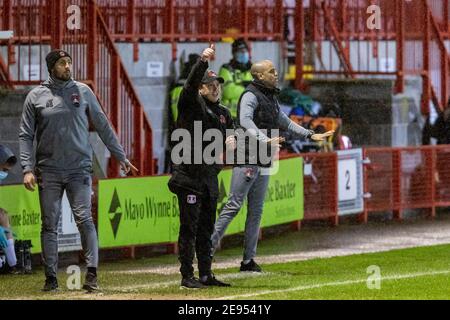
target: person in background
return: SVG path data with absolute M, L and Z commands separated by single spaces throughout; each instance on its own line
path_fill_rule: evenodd
M 3 251 L 6 257 L 6 261 L 12 272 L 14 272 L 17 262 L 14 245 L 14 241 L 8 216 L 6 210 L 0 207 L 0 247 Z M 0 181 L 6 179 L 8 175 L 8 173 L 17 162 L 17 158 L 9 148 L 3 145 L 0 145 Z M 3 266 L 3 262 L 0 258 L 0 268 L 4 267 Z
M 10 225 L 9 218 L 5 209 L 0 208 L 0 248 L 4 253 L 6 258 L 6 262 L 9 267 L 9 273 L 16 273 L 17 258 L 16 256 L 14 242 L 13 233 Z M 0 259 L 0 269 L 4 267 L 3 263 L 4 263 L 2 259 Z
M 249 49 L 248 44 L 242 39 L 236 39 L 232 45 L 232 54 L 233 56 L 229 63 L 223 65 L 219 71 L 219 76 L 224 79 L 222 102 L 225 105 L 229 108 L 232 118 L 236 120 L 237 114 L 237 106 L 240 96 L 245 90 L 248 84 L 250 84 L 253 79 L 250 71 L 252 64 L 250 60 Z
M 0 145 L 0 183 L 8 177 L 9 172 L 12 168 L 17 162 L 17 158 L 9 148 L 3 145 Z
M 175 85 L 170 92 L 170 120 L 172 128 L 177 121 L 178 115 L 178 110 L 177 106 L 182 90 L 192 68 L 201 56 L 195 53 L 193 54 L 189 54 L 188 61 L 183 64 L 182 69 L 178 80 Z
M 177 125 L 176 125 L 178 117 L 178 102 L 180 98 L 181 93 L 191 70 L 200 57 L 200 55 L 193 53 L 194 54 L 189 54 L 188 61 L 183 63 L 180 67 L 180 75 L 177 81 L 171 89 L 169 93 L 168 120 L 168 147 L 166 150 L 164 169 L 164 173 L 171 173 L 173 168 L 172 168 L 170 156 L 173 145 L 170 137 L 171 137 L 172 132 L 176 129 Z

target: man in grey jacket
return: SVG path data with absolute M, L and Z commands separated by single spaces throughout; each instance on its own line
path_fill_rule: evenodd
M 288 118 L 280 109 L 276 96 L 279 92 L 278 86 L 278 74 L 271 61 L 263 60 L 252 65 L 251 72 L 254 79 L 241 96 L 238 103 L 237 116 L 237 126 L 256 140 L 259 148 L 266 148 L 278 150 L 284 139 L 276 135 L 278 129 L 286 130 L 301 138 L 309 138 L 316 141 L 321 141 L 335 133 L 331 131 L 321 134 L 317 134 L 298 125 Z M 248 210 L 245 228 L 244 253 L 240 271 L 261 272 L 261 268 L 254 260 L 256 253 L 261 218 L 263 210 L 263 205 L 269 181 L 269 172 L 270 162 L 265 162 L 260 158 L 261 154 L 247 143 L 242 149 L 238 147 L 238 153 L 244 149 L 244 163 L 237 163 L 233 170 L 230 193 L 228 200 L 221 212 L 215 225 L 215 231 L 212 237 L 213 249 L 213 254 L 225 232 L 227 227 L 238 213 L 244 201 L 248 196 Z M 238 146 L 240 141 L 245 139 L 238 139 Z
M 123 172 L 136 174 L 137 170 L 128 160 L 95 95 L 87 85 L 74 81 L 71 76 L 72 66 L 72 57 L 64 50 L 54 50 L 46 56 L 47 67 L 50 75 L 49 79 L 30 92 L 25 102 L 20 127 L 20 155 L 24 176 L 24 185 L 28 190 L 33 191 L 37 182 L 39 192 L 42 220 L 41 240 L 46 279 L 43 291 L 53 291 L 58 289 L 57 274 L 58 253 L 57 240 L 57 230 L 61 212 L 61 201 L 65 190 L 80 233 L 88 270 L 83 288 L 88 291 L 97 290 L 98 243 L 96 231 L 91 214 L 92 172 L 92 148 L 89 143 L 89 120 L 111 153 L 119 162 Z M 34 139 L 36 140 L 35 165 L 32 160 Z

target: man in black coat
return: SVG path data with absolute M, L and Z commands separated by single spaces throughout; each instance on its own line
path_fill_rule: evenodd
M 217 176 L 222 167 L 221 162 L 207 162 L 202 152 L 207 151 L 203 136 L 207 130 L 218 130 L 221 137 L 220 143 L 224 148 L 233 149 L 236 145 L 233 133 L 234 125 L 228 109 L 220 104 L 221 84 L 225 81 L 208 68 L 208 61 L 215 56 L 214 44 L 209 47 L 204 50 L 199 60 L 193 67 L 185 84 L 178 103 L 178 112 L 177 127 L 172 136 L 172 140 L 176 140 L 179 134 L 189 134 L 189 151 L 183 150 L 181 155 L 186 156 L 182 161 L 175 160 L 178 149 L 175 145 L 172 151 L 173 174 L 169 182 L 169 189 L 178 196 L 180 213 L 179 252 L 180 270 L 182 277 L 181 286 L 187 288 L 203 288 L 207 286 L 230 286 L 216 279 L 211 271 L 212 258 L 210 253 L 212 247 L 211 236 L 214 230 L 218 193 L 218 181 Z M 197 256 L 200 279 L 194 277 L 193 261 L 195 253 Z M 221 157 L 221 155 L 213 155 L 214 158 Z M 200 141 L 197 133 L 201 134 Z

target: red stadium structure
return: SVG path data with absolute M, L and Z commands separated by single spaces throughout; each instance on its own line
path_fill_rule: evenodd
M 31 46 L 39 45 L 41 54 L 44 49 L 62 47 L 70 51 L 77 62 L 74 77 L 90 85 L 96 93 L 133 161 L 138 164 L 141 173 L 146 175 L 154 173 L 154 163 L 152 157 L 152 129 L 114 44 L 119 41 L 133 43 L 136 60 L 140 42 L 168 42 L 172 44 L 173 59 L 179 42 L 216 41 L 228 36 L 230 29 L 238 30 L 239 36 L 249 40 L 280 41 L 285 49 L 285 56 L 289 55 L 290 45 L 295 44 L 296 88 L 305 88 L 305 73 L 328 78 L 340 78 L 383 77 L 395 80 L 395 92 L 403 92 L 405 75 L 412 74 L 421 76 L 423 80 L 422 109 L 423 114 L 428 114 L 430 101 L 442 110 L 448 99 L 450 88 L 450 54 L 444 43 L 450 38 L 450 20 L 449 0 L 417 0 L 411 1 L 371 0 L 346 0 L 308 1 L 308 5 L 286 6 L 282 0 L 256 1 L 202 0 L 198 1 L 144 0 L 93 1 L 89 0 L 63 1 L 37 0 L 0 0 L 0 25 L 3 30 L 14 30 L 14 37 L 0 42 L 7 47 L 6 54 L 0 54 L 0 83 L 10 88 L 17 86 L 36 84 L 40 82 L 23 79 L 23 70 L 31 61 L 21 61 L 19 51 L 28 50 L 31 56 Z M 72 31 L 65 28 L 64 9 L 71 5 L 79 5 L 83 17 L 81 29 Z M 370 30 L 366 27 L 367 7 L 374 4 L 378 4 L 382 11 L 382 29 Z M 382 63 L 378 57 L 380 50 L 389 50 L 390 45 L 396 48 L 396 66 L 388 71 L 378 68 Z M 334 66 L 332 61 L 322 61 L 322 42 L 329 40 L 339 59 L 339 64 Z M 320 64 L 305 70 L 304 65 L 310 64 L 305 49 L 308 45 L 315 52 Z M 369 70 L 368 63 L 361 63 L 369 59 L 376 59 L 377 71 Z M 294 22 L 294 38 L 286 36 L 291 17 Z M 350 54 L 357 56 L 357 63 L 350 63 Z M 112 164 L 109 173 L 114 175 L 118 168 Z
M 395 80 L 395 93 L 403 92 L 406 74 L 422 77 L 422 93 L 421 110 L 424 115 L 428 115 L 430 102 L 442 111 L 450 96 L 450 0 L 309 0 L 307 4 L 287 5 L 281 0 L 200 0 L 196 1 L 180 0 L 64 0 L 60 1 L 42 0 L 0 0 L 0 29 L 14 31 L 13 38 L 0 40 L 0 45 L 7 49 L 0 51 L 0 84 L 11 89 L 40 83 L 43 78 L 42 71 L 34 81 L 23 78 L 25 67 L 31 74 L 31 47 L 37 46 L 42 59 L 49 48 L 63 48 L 70 52 L 75 60 L 74 77 L 90 85 L 96 94 L 113 125 L 132 162 L 136 163 L 142 175 L 152 175 L 156 172 L 153 154 L 151 119 L 147 117 L 115 44 L 119 42 L 133 43 L 134 60 L 138 58 L 140 44 L 146 42 L 165 42 L 171 44 L 172 58 L 176 59 L 177 45 L 182 42 L 215 42 L 237 34 L 247 40 L 270 41 L 281 42 L 284 57 L 296 63 L 295 87 L 302 90 L 307 84 L 304 76 L 313 75 L 323 79 L 350 78 L 385 78 Z M 430 208 L 433 217 L 436 206 L 450 205 L 450 197 L 446 185 L 450 178 L 448 171 L 448 147 L 420 147 L 416 148 L 387 148 L 365 149 L 365 156 L 371 159 L 371 164 L 364 169 L 365 192 L 372 194 L 360 219 L 367 221 L 367 213 L 391 209 L 399 220 L 403 210 L 413 208 Z M 337 186 L 332 182 L 337 180 L 336 154 L 306 154 L 304 160 L 310 162 L 323 177 L 320 184 L 310 188 L 310 182 L 305 178 L 305 219 L 329 219 L 337 225 Z M 402 160 L 407 153 L 421 153 L 423 172 L 415 172 L 414 178 L 402 171 Z M 65 28 L 65 9 L 71 5 L 78 5 L 84 18 L 78 31 Z M 367 29 L 368 6 L 376 4 L 382 9 L 382 29 Z M 397 58 L 395 66 L 386 71 L 381 66 L 380 50 L 394 50 Z M 329 62 L 323 59 L 325 50 L 333 50 L 340 63 L 333 65 L 332 54 L 328 54 Z M 117 164 L 110 163 L 108 177 L 115 177 L 118 173 Z M 375 59 L 376 71 L 368 68 L 368 59 Z M 20 60 L 21 51 L 30 53 L 27 61 Z M 311 65 L 310 51 L 319 62 Z M 350 55 L 357 57 L 357 64 L 350 61 Z M 325 40 L 331 44 L 326 48 L 322 47 Z M 317 198 L 317 194 L 322 194 L 325 198 Z M 413 181 L 405 185 L 404 180 Z M 436 173 L 440 179 L 433 178 Z

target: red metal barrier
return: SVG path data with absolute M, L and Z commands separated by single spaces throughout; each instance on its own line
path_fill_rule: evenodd
M 440 31 L 448 37 L 450 33 L 450 3 L 449 1 L 441 0 L 427 0 L 427 2 L 438 25 Z
M 429 209 L 429 218 L 434 218 L 436 207 L 450 207 L 450 149 L 450 145 L 442 145 L 440 146 L 430 146 L 395 148 L 367 148 L 363 150 L 363 157 L 371 162 L 364 165 L 364 176 L 365 210 L 359 217 L 360 222 L 367 222 L 369 215 L 375 212 L 393 212 L 394 220 L 403 220 L 403 211 L 413 209 Z M 304 164 L 313 166 L 310 171 L 305 166 L 304 185 L 304 220 L 317 220 L 330 219 L 334 225 L 338 224 L 338 174 L 337 170 L 338 160 L 336 153 L 311 153 L 302 155 L 304 159 Z M 291 156 L 282 156 L 283 159 Z
M 433 176 L 434 170 L 434 162 L 433 160 L 435 149 L 431 147 L 423 147 L 419 148 L 404 148 L 400 149 L 400 218 L 403 209 L 430 208 L 432 211 L 431 216 L 434 216 L 434 180 Z
M 360 216 L 361 222 L 367 222 L 369 215 L 374 212 L 385 212 L 392 211 L 395 220 L 402 220 L 404 211 L 410 209 L 429 209 L 429 217 L 434 218 L 436 207 L 445 207 L 450 206 L 450 158 L 450 144 L 441 146 L 431 146 L 396 148 L 368 148 L 363 150 L 364 158 L 370 160 L 370 164 L 364 165 L 364 192 L 367 196 L 365 203 L 365 210 Z M 338 176 L 337 167 L 338 159 L 336 153 L 314 153 L 302 155 L 305 165 L 310 164 L 312 168 L 311 174 L 304 174 L 304 194 L 305 220 L 315 220 L 330 219 L 334 224 L 338 224 L 338 191 L 337 186 Z
M 367 220 L 367 213 L 374 211 L 387 211 L 391 210 L 398 213 L 400 208 L 400 197 L 399 193 L 400 177 L 399 171 L 400 165 L 400 155 L 398 149 L 388 148 L 372 148 L 364 150 L 364 158 L 370 159 L 370 165 L 366 166 L 364 172 L 364 177 L 365 193 L 371 195 L 365 202 L 365 208 L 366 222 Z
M 396 79 L 396 92 L 402 92 L 404 87 L 404 77 L 407 73 L 423 77 L 423 86 L 422 113 L 428 114 L 430 100 L 438 109 L 443 109 L 450 95 L 450 60 L 449 49 L 446 49 L 444 41 L 450 38 L 449 17 L 449 0 L 426 0 L 404 1 L 380 0 L 310 0 L 308 6 L 297 6 L 294 15 L 296 25 L 295 29 L 296 53 L 296 88 L 305 89 L 305 74 L 319 78 L 360 77 L 377 77 Z M 376 5 L 381 15 L 380 29 L 368 29 L 367 22 L 373 12 L 367 10 L 372 5 Z M 390 65 L 389 60 L 395 58 L 396 63 Z M 306 64 L 312 65 L 307 69 L 302 68 Z
M 176 59 L 176 52 L 177 42 L 190 41 L 218 41 L 226 37 L 242 37 L 247 40 L 268 40 L 281 41 L 284 33 L 283 14 L 283 0 L 255 0 L 251 1 L 243 0 L 143 0 L 139 1 L 133 0 L 121 0 L 117 1 L 97 0 L 98 5 L 101 9 L 108 27 L 114 39 L 120 41 L 126 41 L 134 43 L 134 59 L 138 60 L 138 41 L 148 41 L 171 42 L 173 50 L 173 58 Z
M 97 2 L 103 13 L 109 29 L 115 38 L 127 41 L 131 41 L 136 39 L 166 41 L 207 41 L 218 40 L 223 37 L 230 36 L 231 29 L 235 29 L 236 34 L 248 39 L 277 39 L 281 40 L 283 32 L 283 4 L 281 0 L 255 0 L 251 1 L 241 0 L 199 0 L 195 1 L 189 0 L 121 0 L 112 2 L 107 0 L 98 0 Z
M 10 89 L 13 89 L 12 82 L 12 80 L 8 71 L 8 67 L 7 66 L 3 60 L 3 59 L 0 55 L 0 86 L 6 87 Z
M 87 34 L 93 36 L 88 38 L 92 42 L 86 57 L 88 78 L 93 80 L 94 86 L 113 124 L 130 160 L 139 168 L 141 176 L 154 174 L 152 146 L 152 133 L 150 123 L 126 70 L 121 61 L 119 53 L 115 46 L 99 8 L 91 3 L 93 7 L 87 8 L 87 12 L 91 15 L 92 22 L 88 25 Z M 117 176 L 119 172 L 117 162 L 109 167 L 109 176 Z M 91 65 L 89 61 L 91 56 L 99 58 L 99 63 Z
M 434 176 L 435 180 L 435 188 L 434 205 L 437 207 L 441 207 L 450 206 L 450 145 L 444 145 L 436 147 L 435 166 L 435 172 Z
M 284 21 L 295 18 L 296 46 L 296 87 L 304 88 L 304 74 L 313 74 L 317 77 L 368 77 L 377 76 L 396 79 L 396 92 L 403 92 L 405 74 L 415 74 L 423 77 L 423 90 L 422 109 L 424 114 L 428 114 L 429 102 L 433 101 L 438 108 L 442 109 L 450 95 L 450 59 L 443 40 L 450 38 L 450 0 L 416 0 L 412 1 L 372 0 L 311 0 L 307 2 L 297 1 L 296 11 L 284 6 L 281 0 L 119 0 L 114 1 L 98 0 L 106 24 L 113 40 L 134 42 L 134 58 L 138 60 L 138 41 L 163 41 L 172 43 L 173 58 L 176 59 L 176 43 L 180 41 L 216 41 L 229 36 L 257 40 L 275 40 L 280 41 L 284 39 Z M 15 29 L 16 36 L 8 44 L 8 65 L 18 62 L 12 78 L 18 84 L 30 84 L 30 80 L 20 65 L 40 63 L 31 61 L 31 53 L 28 57 L 28 62 L 16 61 L 12 43 L 23 44 L 16 49 L 26 51 L 28 43 L 59 42 L 64 35 L 61 27 L 61 17 L 65 16 L 57 1 L 43 0 L 0 0 L 0 24 L 5 29 Z M 370 5 L 377 5 L 381 11 L 381 28 L 370 30 L 366 25 L 371 13 L 366 11 Z M 393 56 L 395 50 L 396 63 L 394 67 L 389 61 Z M 302 68 L 306 64 L 311 68 Z
M 337 172 L 337 153 L 309 153 L 302 156 L 304 160 L 305 167 L 311 165 L 311 175 L 304 175 L 304 220 L 310 220 L 329 219 L 333 225 L 338 225 L 338 202 L 337 197 L 338 189 L 337 185 L 338 181 Z
M 44 80 L 45 60 L 45 54 L 52 48 L 63 48 L 69 52 L 73 59 L 73 76 L 76 80 L 85 82 L 92 88 L 119 137 L 128 157 L 138 167 L 141 175 L 150 175 L 154 173 L 154 169 L 151 126 L 144 112 L 143 106 L 122 63 L 118 52 L 100 11 L 93 0 L 67 0 L 59 1 L 37 0 L 0 0 L 1 4 L 10 8 L 12 14 L 8 15 L 10 20 L 8 24 L 13 27 L 15 38 L 9 42 L 8 68 L 15 85 L 36 85 Z M 67 11 L 72 5 L 76 5 L 81 11 L 81 25 L 77 28 L 67 28 Z M 119 173 L 118 164 L 112 161 L 108 167 L 108 175 L 115 178 Z M 7 11 L 3 8 L 3 16 Z M 32 66 L 37 69 L 32 71 Z
M 365 167 L 364 177 L 365 181 L 365 192 L 369 194 L 369 198 L 365 202 L 365 221 L 369 212 L 393 211 L 394 219 L 401 220 L 403 211 L 407 209 L 430 209 L 429 217 L 434 218 L 436 207 L 450 206 L 450 169 L 448 165 L 450 158 L 450 145 L 431 146 L 400 148 L 369 148 L 364 150 L 364 157 L 370 160 L 370 164 Z

